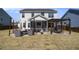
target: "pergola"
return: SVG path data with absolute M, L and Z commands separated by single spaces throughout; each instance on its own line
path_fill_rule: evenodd
M 50 25 L 51 29 L 51 34 L 52 32 L 52 23 L 56 23 L 55 24 L 56 29 L 57 27 L 58 22 L 60 22 L 60 27 L 61 25 L 60 29 L 61 27 L 61 33 L 63 30 L 63 25 L 64 27 L 63 23 L 64 21 L 68 21 L 68 25 L 65 25 L 69 27 L 69 34 L 71 34 L 71 20 L 69 19 L 49 19 L 48 21 L 48 25 L 50 22 L 51 27 Z

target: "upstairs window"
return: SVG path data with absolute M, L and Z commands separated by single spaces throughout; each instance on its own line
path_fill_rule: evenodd
M 26 17 L 25 16 L 24 12 L 23 14 L 22 12 L 22 18 Z
M 53 13 L 49 13 L 49 18 L 52 18 L 54 16 Z
M 32 13 L 32 18 L 34 15 L 34 13 Z
M 41 15 L 44 16 L 44 12 L 41 12 Z

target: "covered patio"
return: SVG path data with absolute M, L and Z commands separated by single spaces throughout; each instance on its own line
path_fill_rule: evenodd
M 44 31 L 42 32 L 48 31 L 48 19 L 46 17 L 39 15 L 35 16 L 30 19 L 30 25 L 31 23 L 30 29 L 34 30 L 34 32 L 39 32 Z M 40 18 L 39 19 L 39 17 L 40 17 Z
M 69 19 L 49 19 L 48 22 L 48 28 L 50 29 L 51 35 L 54 31 L 56 33 L 60 33 L 64 31 L 65 30 L 67 30 L 64 28 L 68 27 L 69 34 L 71 34 L 71 20 Z

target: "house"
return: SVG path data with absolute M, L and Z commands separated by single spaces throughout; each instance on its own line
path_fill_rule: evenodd
M 21 18 L 19 25 L 19 29 L 20 27 L 21 31 L 24 31 L 30 29 L 34 29 L 35 31 L 39 31 L 43 30 L 44 31 L 48 31 L 49 26 L 50 28 L 48 21 L 50 19 L 54 18 L 54 14 L 58 12 L 57 11 L 52 9 L 22 9 L 24 10 L 20 10 L 20 20 Z
M 71 21 L 71 26 L 72 30 L 77 31 L 79 31 L 79 9 L 69 9 L 64 15 L 62 18 L 63 19 L 70 19 Z
M 4 27 L 9 26 L 10 26 L 12 17 L 10 15 L 9 16 L 7 12 L 6 14 L 6 11 L 1 8 L 0 9 L 0 26 L 6 26 Z

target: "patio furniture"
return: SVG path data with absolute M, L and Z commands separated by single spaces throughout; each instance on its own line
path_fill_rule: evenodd
M 20 32 L 23 34 L 21 35 L 24 35 L 28 34 L 27 30 L 26 29 L 25 31 Z
M 42 28 L 40 32 L 41 32 L 42 35 L 43 33 L 43 29 Z
M 29 33 L 27 34 L 31 36 L 32 34 L 33 36 L 33 31 L 30 29 L 26 31 Z
M 14 30 L 14 33 L 16 37 L 17 37 L 21 36 L 21 31 L 19 30 Z

